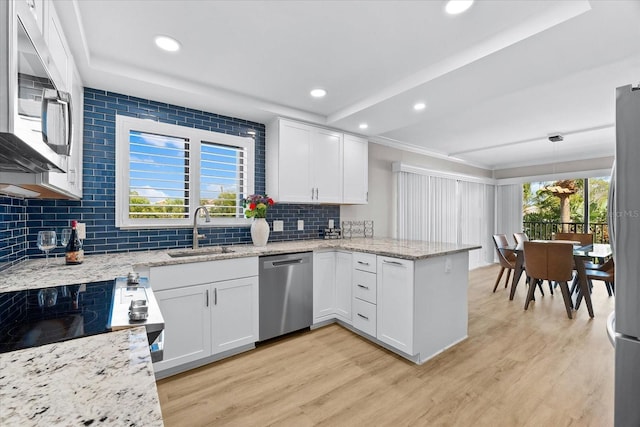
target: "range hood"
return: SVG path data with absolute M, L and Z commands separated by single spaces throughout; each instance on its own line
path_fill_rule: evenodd
M 56 172 L 66 172 L 66 165 L 63 157 L 53 151 L 48 145 L 43 142 L 38 146 L 33 147 L 34 143 L 27 143 L 14 134 L 8 133 L 0 133 L 0 172 L 42 173 L 51 171 Z

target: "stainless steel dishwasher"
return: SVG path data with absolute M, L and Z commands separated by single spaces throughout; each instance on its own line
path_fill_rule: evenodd
M 308 327 L 312 324 L 313 304 L 312 252 L 298 253 L 260 257 L 259 270 L 259 340 L 263 341 L 277 336 Z

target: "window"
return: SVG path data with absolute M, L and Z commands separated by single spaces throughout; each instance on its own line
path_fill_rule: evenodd
M 127 117 L 117 116 L 116 127 L 116 226 L 126 228 L 181 227 L 192 225 L 194 212 L 199 205 L 205 205 L 210 211 L 212 225 L 227 226 L 250 224 L 243 216 L 242 199 L 253 193 L 254 149 L 254 139 L 200 130 L 186 127 Z

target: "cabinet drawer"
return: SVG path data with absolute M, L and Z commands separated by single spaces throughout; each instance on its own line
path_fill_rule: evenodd
M 353 252 L 353 268 L 357 270 L 366 271 L 373 273 L 376 273 L 376 254 L 363 253 Z
M 357 298 L 375 304 L 376 302 L 376 274 L 358 270 L 353 270 L 353 295 Z
M 357 329 L 371 336 L 376 337 L 376 305 L 356 298 L 353 299 L 353 326 Z

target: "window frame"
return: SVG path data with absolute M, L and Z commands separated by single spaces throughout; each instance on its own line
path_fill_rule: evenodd
M 118 115 L 116 115 L 116 193 L 115 197 L 116 227 L 123 229 L 184 228 L 193 227 L 193 216 L 196 209 L 199 205 L 200 196 L 201 143 L 209 143 L 246 149 L 246 191 L 247 195 L 253 194 L 255 186 L 255 142 L 253 138 L 243 137 L 150 120 Z M 129 218 L 129 202 L 130 142 L 129 137 L 131 131 L 149 133 L 189 140 L 190 146 L 189 185 L 190 194 L 187 217 L 178 219 L 150 218 Z M 211 216 L 211 222 L 204 224 L 211 227 L 243 227 L 250 226 L 251 218 L 243 218 L 217 217 Z

